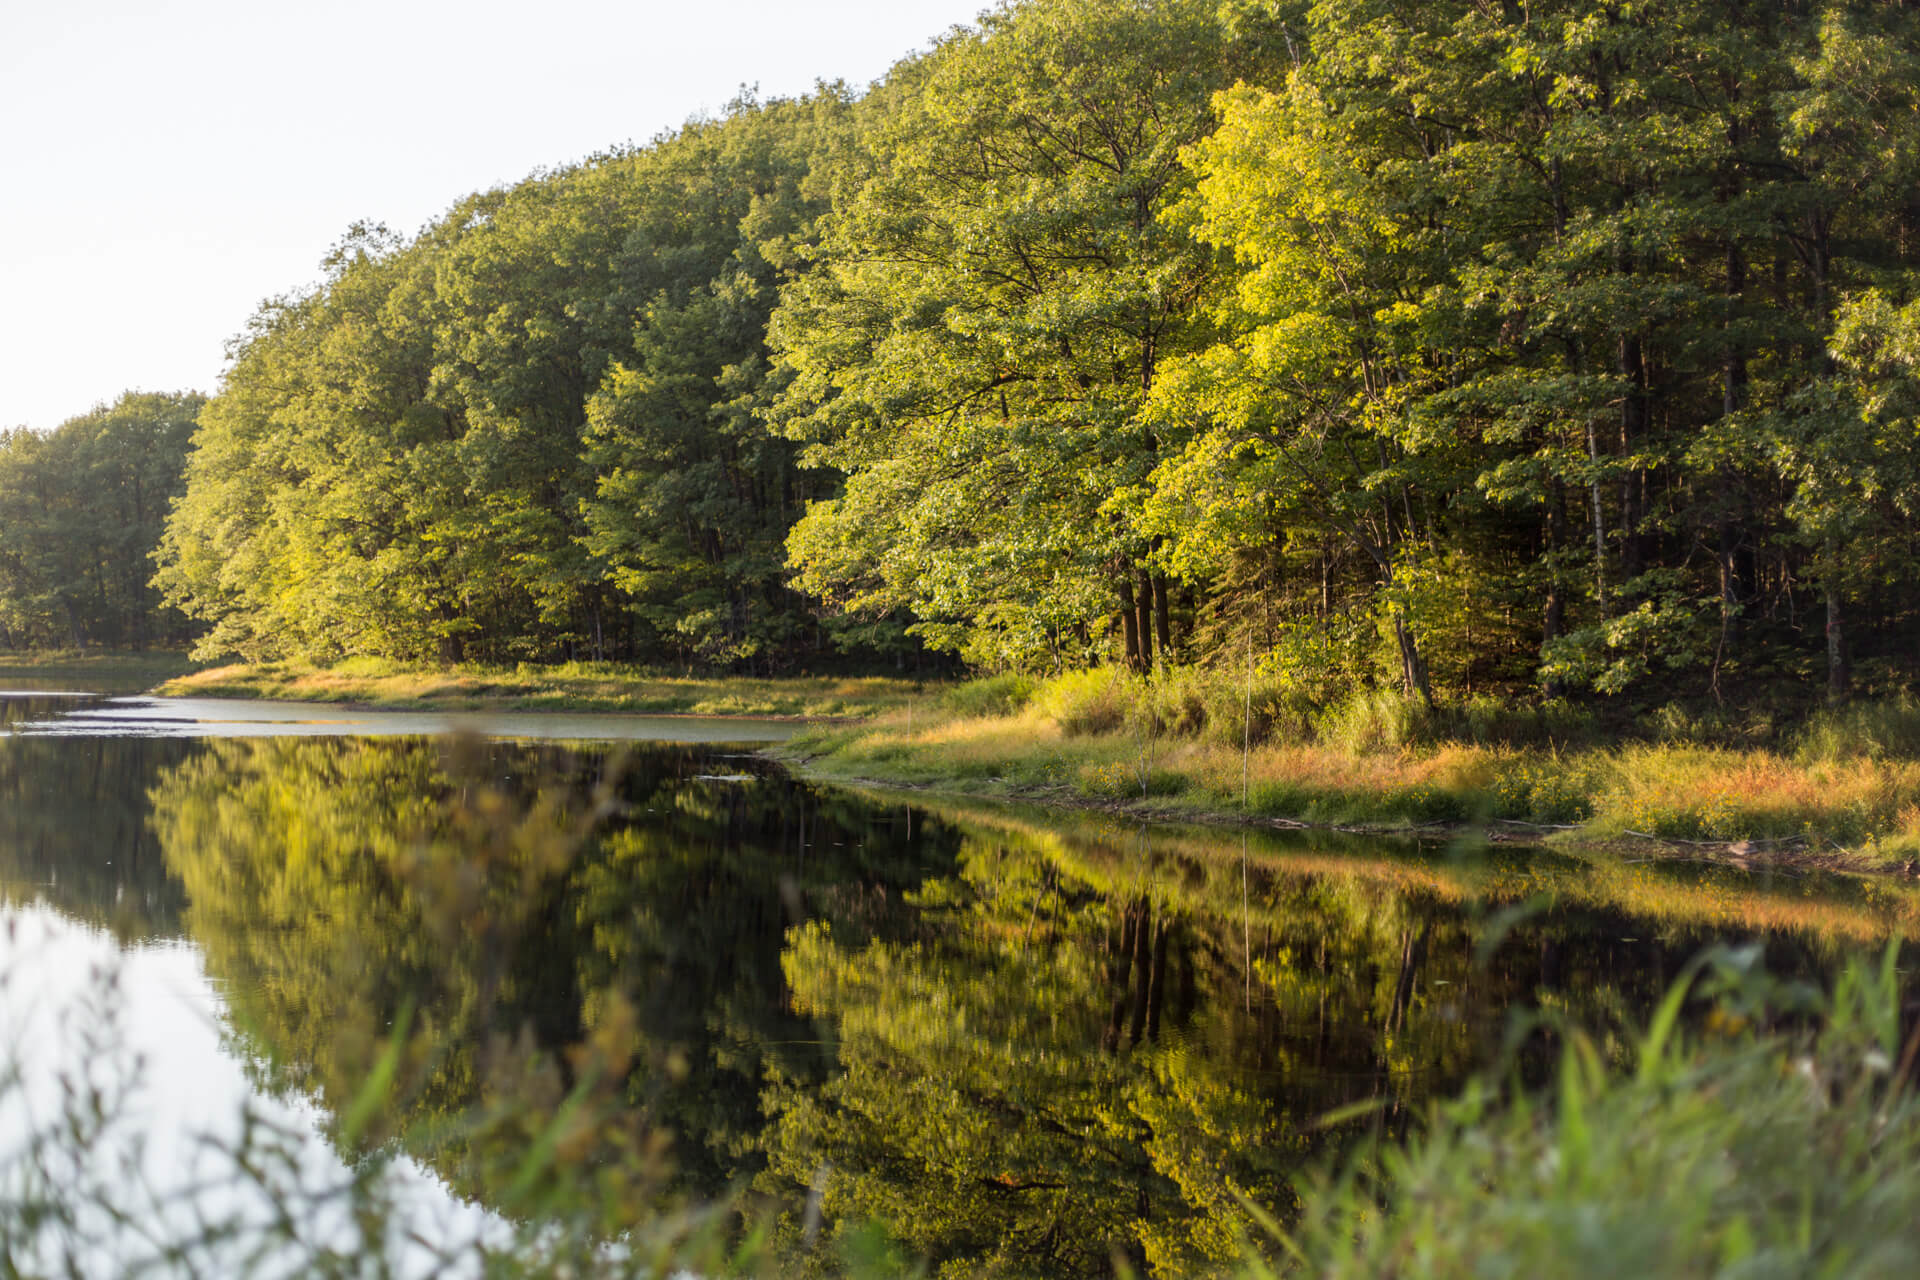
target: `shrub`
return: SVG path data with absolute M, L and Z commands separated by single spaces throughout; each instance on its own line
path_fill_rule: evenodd
M 1198 667 L 1161 668 L 1142 684 L 1148 724 L 1156 735 L 1196 738 L 1204 733 L 1209 723 L 1214 691 L 1219 683 L 1219 675 L 1210 669 Z
M 1245 674 L 1222 673 L 1207 689 L 1207 714 L 1205 736 L 1230 747 L 1271 742 L 1312 742 L 1315 709 L 1303 693 L 1269 673 L 1256 673 L 1249 698 Z
M 1030 702 L 1042 715 L 1051 720 L 1068 736 L 1087 736 L 1118 731 L 1129 724 L 1141 694 L 1141 678 L 1115 668 L 1103 667 L 1068 673 L 1051 679 L 1034 691 Z
M 1431 735 L 1435 720 L 1431 709 L 1418 699 L 1393 691 L 1376 689 L 1357 693 L 1323 713 L 1318 726 L 1320 740 L 1356 755 L 1403 748 Z
M 1442 717 L 1449 734 L 1480 745 L 1523 746 L 1564 746 L 1593 739 L 1596 729 L 1593 713 L 1576 707 L 1560 698 L 1529 706 L 1480 694 L 1446 709 Z
M 1920 706 L 1904 696 L 1896 701 L 1858 704 L 1840 710 L 1824 711 L 1812 716 L 1800 734 L 1796 755 L 1804 761 L 1819 762 L 1858 758 L 1876 759 L 1920 757 Z
M 1004 673 L 969 680 L 946 691 L 941 698 L 941 706 L 957 715 L 976 718 L 1016 714 L 1027 706 L 1038 686 L 1032 677 L 1018 673 Z
M 1553 754 L 1524 753 L 1506 760 L 1495 772 L 1488 786 L 1494 816 L 1544 824 L 1573 824 L 1587 821 L 1593 814 L 1593 796 L 1604 782 L 1592 759 L 1576 760 Z

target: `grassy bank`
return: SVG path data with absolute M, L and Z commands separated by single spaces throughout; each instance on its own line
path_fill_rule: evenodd
M 1885 704 L 1817 718 L 1761 747 L 1727 745 L 1688 725 L 1613 746 L 1595 745 L 1577 717 L 1561 708 L 1443 716 L 1379 694 L 1307 717 L 1189 672 L 1151 681 L 1104 670 L 1035 683 L 1003 678 L 956 687 L 853 726 L 824 726 L 795 738 L 783 751 L 823 779 L 883 782 L 1058 803 L 1112 805 L 1168 814 L 1227 815 L 1318 824 L 1387 827 L 1483 823 L 1579 843 L 1649 841 L 1721 856 L 1910 871 L 1920 855 L 1920 708 Z
M 798 677 L 771 679 L 673 676 L 606 663 L 503 667 L 467 665 L 443 669 L 414 667 L 377 660 L 355 659 L 327 668 L 291 663 L 217 667 L 167 680 L 156 692 L 179 697 L 231 697 L 346 704 L 383 709 L 577 711 L 770 717 L 844 718 L 873 717 L 903 706 L 922 687 L 914 681 L 876 677 Z
M 791 717 L 823 720 L 779 752 L 822 780 L 878 782 L 1065 805 L 1116 807 L 1159 814 L 1382 828 L 1483 823 L 1510 834 L 1587 844 L 1643 841 L 1706 855 L 1912 872 L 1920 867 L 1920 705 L 1881 702 L 1788 724 L 1692 718 L 1667 710 L 1623 727 L 1559 703 L 1524 709 L 1484 701 L 1435 711 L 1379 692 L 1316 708 L 1271 683 L 1188 669 L 1145 679 L 1109 669 L 1040 681 L 1006 675 L 946 686 L 877 677 L 703 678 L 644 672 L 609 664 L 425 669 L 359 659 L 328 668 L 292 664 L 222 667 L 169 678 L 158 691 L 175 696 L 248 697 L 397 709 L 581 711 Z
M 139 653 L 96 650 L 87 652 L 63 651 L 0 651 L 0 688 L 45 689 L 123 694 L 141 692 L 194 671 L 195 664 L 181 651 L 154 651 Z

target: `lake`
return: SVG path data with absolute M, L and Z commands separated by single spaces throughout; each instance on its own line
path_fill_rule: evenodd
M 305 706 L 74 697 L 0 692 L 0 889 L 6 898 L 0 1019 L 16 1072 L 0 1093 L 0 1178 L 136 1206 L 138 1229 L 86 1206 L 7 1246 L 16 1257 L 100 1272 L 301 1274 L 322 1258 L 381 1253 L 403 1274 L 478 1273 L 483 1249 L 543 1228 L 598 1234 L 722 1200 L 765 1224 L 784 1271 L 836 1255 L 864 1223 L 884 1222 L 903 1254 L 1022 1275 L 1110 1276 L 1116 1256 L 1154 1274 L 1187 1274 L 1229 1256 L 1246 1225 L 1241 1196 L 1285 1219 L 1298 1173 L 1371 1133 L 1399 1136 L 1476 1072 L 1496 1065 L 1538 1080 L 1557 1051 L 1553 1026 L 1578 1023 L 1614 1055 L 1693 955 L 1716 942 L 1760 942 L 1774 971 L 1814 981 L 1916 920 L 1913 892 L 1889 882 L 1583 857 L 1515 845 L 1176 828 L 811 786 L 752 752 L 787 723 L 504 714 L 456 721 Z M 32 1140 L 60 1129 L 79 1098 L 86 1157 Z M 172 1257 L 151 1236 L 192 1242 Z

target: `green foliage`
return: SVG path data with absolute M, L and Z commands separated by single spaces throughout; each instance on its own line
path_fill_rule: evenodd
M 1114 733 L 1140 718 L 1135 713 L 1136 703 L 1145 685 L 1139 678 L 1117 668 L 1095 668 L 1056 677 L 1043 684 L 1032 696 L 1031 704 L 1037 713 L 1052 721 L 1068 736 Z
M 1801 730 L 1797 754 L 1804 760 L 1826 762 L 1856 757 L 1913 759 L 1920 758 L 1920 705 L 1907 697 L 1888 702 L 1857 703 L 1842 710 L 1826 710 L 1815 714 Z
M 1035 694 L 1038 686 L 1031 677 L 1018 673 L 1005 673 L 968 680 L 947 690 L 941 697 L 941 706 L 961 716 L 1006 716 L 1022 711 Z
M 1915 154 L 1910 87 L 1898 71 L 1914 57 L 1913 16 L 1895 5 L 1686 6 L 1599 14 L 1577 4 L 1512 9 L 1356 0 L 1307 13 L 1293 76 L 1221 95 L 1221 128 L 1189 153 L 1198 182 L 1178 213 L 1200 238 L 1233 253 L 1242 270 L 1220 308 L 1221 341 L 1170 365 L 1155 396 L 1165 421 L 1203 421 L 1181 455 L 1160 462 L 1150 503 L 1171 562 L 1200 577 L 1269 547 L 1268 591 L 1317 567 L 1325 615 L 1340 545 L 1361 553 L 1371 572 L 1345 580 L 1391 628 L 1405 690 L 1515 687 L 1534 664 L 1548 692 L 1586 686 L 1610 695 L 1761 670 L 1764 645 L 1794 646 L 1790 612 L 1826 603 L 1830 680 L 1845 691 L 1849 605 L 1895 584 L 1909 517 L 1900 311 L 1862 289 L 1911 277 L 1910 214 L 1886 184 Z M 1869 625 L 1893 636 L 1883 594 Z
M 169 505 L 181 492 L 189 440 L 205 398 L 196 394 L 165 395 L 129 392 L 111 405 L 72 419 L 45 435 L 26 430 L 0 432 L 0 647 L 87 649 L 90 644 L 129 650 L 182 643 L 187 634 L 184 618 L 162 605 L 150 582 L 152 559 Z
M 1436 1111 L 1426 1131 L 1401 1149 L 1386 1147 L 1301 1187 L 1307 1213 L 1285 1242 L 1298 1273 L 1332 1277 L 1520 1275 L 1669 1277 L 1814 1274 L 1863 1278 L 1905 1274 L 1920 1266 L 1920 1248 L 1910 1227 L 1920 1203 L 1920 1103 L 1912 1077 L 1914 1040 L 1901 1041 L 1902 989 L 1891 944 L 1882 963 L 1855 960 L 1827 998 L 1801 984 L 1768 979 L 1757 946 L 1709 955 L 1703 980 L 1693 965 L 1639 1038 L 1623 1072 L 1607 1062 L 1597 1041 L 1579 1026 L 1561 1026 L 1564 1047 L 1555 1082 L 1540 1098 L 1502 1098 L 1486 1084 Z M 1704 1034 L 1676 1030 L 1679 1008 L 1695 990 L 1719 1005 Z M 1792 1021 L 1813 1012 L 1817 1029 L 1799 1030 Z M 1268 1266 L 1252 1266 L 1247 1275 L 1276 1275 Z
M 1126 590 L 1155 590 L 1148 567 L 1153 538 L 1139 523 L 1139 490 L 1168 439 L 1140 415 L 1162 362 L 1195 344 L 1205 327 L 1197 308 L 1213 274 L 1215 255 L 1160 219 L 1191 182 L 1178 157 L 1211 126 L 1209 100 L 1242 58 L 1206 0 L 1123 6 L 1102 0 L 1050 0 L 989 10 L 977 29 L 956 29 L 924 56 L 905 62 L 856 108 L 859 168 L 840 177 L 816 252 L 823 267 L 788 286 L 773 324 L 775 347 L 795 374 L 773 416 L 778 429 L 809 444 L 808 460 L 847 472 L 844 492 L 808 508 L 788 543 L 803 586 L 856 612 L 913 611 L 928 641 L 988 665 L 1086 659 Z
M 199 651 L 206 657 L 516 661 L 593 655 L 770 672 L 816 652 L 822 637 L 782 578 L 786 528 L 817 488 L 794 470 L 794 448 L 758 426 L 755 409 L 780 383 L 763 350 L 766 324 L 780 282 L 802 266 L 795 247 L 824 203 L 808 177 L 832 153 L 845 102 L 825 88 L 805 100 L 734 103 L 726 117 L 461 201 L 414 239 L 356 226 L 328 258 L 326 280 L 312 293 L 269 301 L 236 345 L 234 365 L 196 436 L 187 492 L 171 515 L 159 577 L 170 601 L 212 626 Z
M 670 1222 L 729 1196 L 753 1170 L 762 1076 L 814 1077 L 813 1029 L 787 1006 L 778 971 L 791 893 L 827 892 L 857 873 L 913 879 L 911 858 L 866 862 L 866 814 L 819 806 L 796 788 L 690 776 L 712 759 L 670 747 L 624 753 L 507 748 L 468 741 L 261 740 L 219 742 L 166 772 L 153 789 L 153 824 L 166 865 L 188 894 L 187 927 L 232 998 L 234 1023 L 270 1086 L 297 1090 L 326 1109 L 349 1159 L 392 1145 L 430 1166 L 456 1190 L 520 1221 L 552 1218 L 604 1240 L 637 1223 Z M 802 804 L 815 839 L 842 853 L 817 854 L 796 877 L 779 831 L 797 827 Z
M 313 293 L 270 301 L 236 345 L 235 367 L 206 415 L 160 562 L 165 598 L 209 626 L 205 654 L 543 662 L 588 656 L 769 672 L 842 651 L 899 663 L 924 645 L 989 671 L 1256 664 L 1278 687 L 1257 719 L 1300 738 L 1316 714 L 1390 690 L 1441 708 L 1483 696 L 1610 699 L 1630 712 L 1678 699 L 1766 706 L 1818 683 L 1840 701 L 1857 680 L 1888 696 L 1915 678 L 1914 520 L 1920 509 L 1920 216 L 1907 196 L 1920 165 L 1915 69 L 1920 17 L 1894 3 L 1672 4 L 1657 9 L 1366 0 L 1315 4 L 1006 0 L 857 95 L 832 85 L 796 101 L 732 103 L 725 117 L 464 200 L 411 241 L 355 227 Z M 1151 713 L 1181 734 L 1229 722 L 1196 688 Z
M 1610 779 L 1605 761 L 1589 757 L 1576 759 L 1558 754 L 1542 755 L 1529 753 L 1516 756 L 1495 771 L 1488 788 L 1492 816 L 1534 823 L 1575 826 L 1593 817 L 1597 796 L 1603 793 Z

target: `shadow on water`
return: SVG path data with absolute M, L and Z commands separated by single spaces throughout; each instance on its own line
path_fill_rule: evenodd
M 186 934 L 225 994 L 233 1037 L 265 1089 L 309 1096 L 340 1116 L 384 1051 L 399 1052 L 390 1103 L 342 1144 L 400 1141 L 462 1194 L 522 1215 L 591 1187 L 609 1228 L 683 1199 L 737 1194 L 744 1213 L 770 1213 L 795 1266 L 845 1223 L 880 1219 L 917 1256 L 1016 1274 L 1107 1275 L 1117 1255 L 1170 1275 L 1231 1256 L 1247 1199 L 1285 1216 L 1301 1166 L 1374 1126 L 1394 1133 L 1511 1048 L 1513 1069 L 1536 1075 L 1551 1047 L 1540 1035 L 1504 1044 L 1516 1009 L 1576 1019 L 1614 1054 L 1687 960 L 1714 940 L 1763 938 L 1775 970 L 1820 979 L 1851 951 L 1915 925 L 1915 897 L 1894 885 L 1604 862 L 1517 848 L 1435 848 L 1332 836 L 1151 829 L 995 808 L 930 808 L 796 782 L 756 757 L 713 747 L 543 745 L 419 738 L 0 739 L 0 883 L 128 935 Z M 530 1181 L 524 1153 L 545 1140 L 561 1157 Z M 1330 1110 L 1372 1101 L 1368 1115 L 1323 1126 Z

